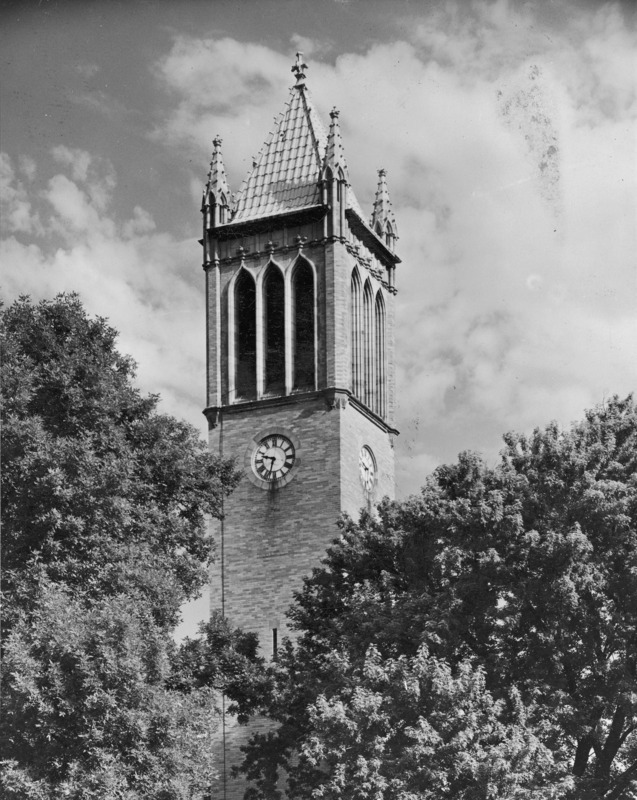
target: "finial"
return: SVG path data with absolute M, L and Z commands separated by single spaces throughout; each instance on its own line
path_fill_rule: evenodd
M 334 106 L 332 110 L 330 113 L 330 117 L 332 120 L 337 119 L 338 119 L 340 113 L 338 109 Z
M 382 239 L 391 250 L 394 250 L 394 245 L 397 238 L 396 222 L 388 192 L 386 178 L 386 170 L 382 168 L 378 170 L 378 184 L 371 217 L 370 226 L 375 233 Z
M 218 134 L 213 140 L 213 145 L 215 149 L 221 148 L 222 140 L 221 138 Z
M 296 61 L 290 70 L 296 75 L 296 87 L 299 88 L 305 85 L 305 78 L 306 76 L 304 71 L 308 68 L 306 63 L 304 63 L 303 58 L 303 54 L 300 52 L 296 52 Z

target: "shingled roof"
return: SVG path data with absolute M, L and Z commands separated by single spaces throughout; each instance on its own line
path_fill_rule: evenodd
M 321 205 L 319 182 L 328 144 L 328 136 L 322 122 L 312 104 L 305 82 L 305 68 L 301 54 L 297 54 L 297 62 L 291 69 L 296 75 L 296 83 L 284 110 L 277 119 L 274 127 L 252 169 L 236 195 L 232 224 L 295 211 Z M 362 219 L 362 212 L 352 190 L 348 187 L 348 204 Z

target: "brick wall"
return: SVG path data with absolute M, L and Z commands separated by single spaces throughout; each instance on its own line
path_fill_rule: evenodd
M 343 511 L 356 518 L 362 508 L 372 508 L 384 495 L 394 496 L 393 405 L 393 349 L 394 299 L 378 278 L 379 264 L 362 245 L 323 236 L 322 222 L 287 229 L 272 230 L 210 245 L 218 260 L 207 268 L 208 338 L 208 404 L 219 409 L 210 430 L 210 450 L 234 457 L 246 474 L 225 505 L 223 522 L 212 525 L 220 557 L 211 569 L 211 610 L 223 609 L 233 625 L 258 633 L 264 656 L 272 656 L 272 630 L 276 627 L 279 644 L 288 633 L 286 612 L 305 575 L 320 563 L 327 547 L 338 535 L 337 520 Z M 257 279 L 272 258 L 288 274 L 300 252 L 293 239 L 298 235 L 308 237 L 301 253 L 315 265 L 317 297 L 317 391 L 232 405 L 228 392 L 228 292 L 242 261 L 237 248 L 244 247 L 243 264 Z M 350 284 L 353 265 L 358 264 L 364 281 L 369 276 L 374 289 L 383 291 L 387 313 L 386 320 L 388 427 L 351 397 Z M 250 455 L 259 439 L 277 430 L 294 441 L 297 452 L 292 481 L 280 489 L 264 489 L 251 477 Z M 225 774 L 213 786 L 213 798 L 240 800 L 245 785 L 229 778 L 231 765 L 241 759 L 240 748 L 254 731 L 268 728 L 267 720 L 253 720 L 247 729 L 226 718 Z M 359 453 L 364 444 L 373 451 L 377 470 L 376 486 L 369 495 L 363 488 L 359 472 Z M 222 767 L 224 753 L 220 742 L 216 752 L 218 769 Z M 274 247 L 272 254 L 267 252 L 270 241 Z

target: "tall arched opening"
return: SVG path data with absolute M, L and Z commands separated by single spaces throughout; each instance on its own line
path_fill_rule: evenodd
M 235 348 L 235 387 L 236 399 L 256 399 L 256 288 L 254 279 L 246 270 L 242 270 L 237 279 L 234 290 Z

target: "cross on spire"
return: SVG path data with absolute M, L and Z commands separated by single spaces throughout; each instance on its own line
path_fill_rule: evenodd
M 303 54 L 300 52 L 296 52 L 296 61 L 290 70 L 295 74 L 296 80 L 296 87 L 299 88 L 305 85 L 305 77 L 306 79 L 305 71 L 308 67 L 307 65 L 303 60 Z

